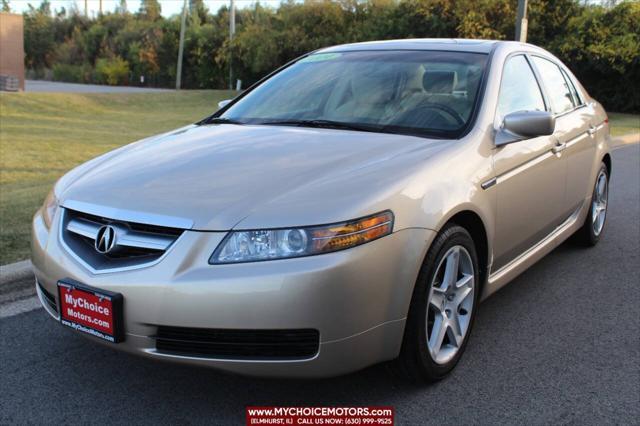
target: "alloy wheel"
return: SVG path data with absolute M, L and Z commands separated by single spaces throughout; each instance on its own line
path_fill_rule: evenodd
M 600 235 L 604 226 L 607 211 L 608 193 L 608 179 L 607 174 L 603 171 L 601 171 L 597 179 L 592 204 L 592 216 L 593 232 L 596 237 Z
M 430 287 L 428 299 L 426 336 L 429 351 L 433 360 L 438 364 L 446 364 L 454 357 L 464 342 L 470 323 L 474 303 L 475 279 L 473 263 L 469 253 L 462 245 L 456 245 L 448 250 L 443 257 L 438 266 Z

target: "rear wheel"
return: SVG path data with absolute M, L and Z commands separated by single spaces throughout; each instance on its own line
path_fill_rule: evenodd
M 595 246 L 599 241 L 603 233 L 606 219 L 608 203 L 609 173 L 606 165 L 602 163 L 597 176 L 595 183 L 589 212 L 581 229 L 578 230 L 575 235 L 577 241 L 583 245 L 590 246 Z
M 449 225 L 437 236 L 426 257 L 414 290 L 406 326 L 401 355 L 396 362 L 403 375 L 422 381 L 433 381 L 442 379 L 455 367 L 465 349 L 473 323 L 479 294 L 479 273 L 477 257 L 473 240 L 465 229 L 457 225 Z

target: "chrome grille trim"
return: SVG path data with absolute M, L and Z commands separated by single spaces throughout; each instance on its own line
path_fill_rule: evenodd
M 161 251 L 165 251 L 175 240 L 175 238 L 159 234 L 154 234 L 134 231 L 125 227 L 119 227 L 119 232 L 117 242 L 117 246 L 122 246 Z M 84 218 L 71 218 L 68 223 L 66 229 L 68 231 L 82 236 L 91 240 L 95 241 L 99 230 L 104 224 L 94 222 Z
M 138 212 L 104 206 L 72 200 L 66 200 L 61 204 L 64 208 L 96 216 L 107 217 L 115 221 L 132 222 L 162 227 L 182 229 L 191 229 L 193 226 L 193 221 L 188 219 L 177 217 Z
M 184 234 L 185 229 L 172 228 L 136 222 L 128 222 L 121 220 L 115 220 L 94 214 L 98 212 L 88 213 L 61 208 L 61 217 L 59 225 L 59 240 L 65 251 L 83 266 L 94 274 L 110 273 L 131 270 L 153 266 L 163 260 L 173 247 Z M 117 229 L 119 234 L 117 238 L 118 251 L 112 254 L 104 255 L 95 250 L 94 245 L 98 230 L 107 223 Z
M 90 239 L 95 239 L 99 229 L 102 226 L 86 220 L 80 219 L 73 219 L 69 221 L 67 226 L 67 230 Z

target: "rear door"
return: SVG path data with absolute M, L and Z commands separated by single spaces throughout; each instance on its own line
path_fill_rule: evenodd
M 596 150 L 595 129 L 592 124 L 593 108 L 585 103 L 566 71 L 562 67 L 548 59 L 538 56 L 532 56 L 532 61 L 540 76 L 556 118 L 555 136 L 567 162 L 567 178 L 566 197 L 563 205 L 564 215 L 567 218 L 580 207 L 592 188 L 591 175 L 593 160 Z
M 566 176 L 566 164 L 563 156 L 555 153 L 556 138 L 552 135 L 533 138 L 497 147 L 494 151 L 494 166 L 496 177 L 497 205 L 493 268 L 497 271 L 553 231 L 561 221 L 565 198 Z M 527 57 L 522 53 L 508 58 L 504 65 L 495 121 L 496 126 L 501 125 L 504 116 L 510 113 L 520 111 L 549 110 L 549 105 Z

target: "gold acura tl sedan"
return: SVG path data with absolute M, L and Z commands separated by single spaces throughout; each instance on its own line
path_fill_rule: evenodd
M 314 51 L 280 68 L 198 123 L 125 146 L 79 166 L 60 179 L 33 220 L 32 254 L 38 295 L 46 311 L 61 324 L 113 347 L 151 358 L 212 367 L 248 375 L 304 377 L 335 376 L 391 359 L 402 373 L 421 380 L 437 380 L 448 374 L 460 359 L 468 341 L 479 302 L 503 286 L 570 236 L 588 245 L 596 245 L 604 230 L 611 163 L 608 115 L 555 56 L 530 44 L 474 40 L 402 40 L 343 45 Z

